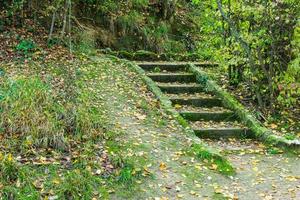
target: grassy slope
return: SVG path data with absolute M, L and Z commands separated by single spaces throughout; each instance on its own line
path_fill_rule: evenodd
M 0 119 L 1 125 L 0 162 L 0 198 L 9 199 L 13 197 L 19 199 L 37 199 L 41 197 L 54 197 L 61 200 L 71 195 L 74 199 L 82 198 L 87 199 L 105 197 L 117 187 L 119 192 L 124 191 L 131 187 L 131 182 L 143 172 L 132 173 L 135 165 L 134 161 L 143 161 L 138 158 L 129 160 L 118 154 L 127 146 L 122 146 L 117 140 L 123 134 L 120 129 L 116 129 L 114 124 L 110 124 L 108 116 L 109 112 L 101 95 L 106 86 L 102 84 L 103 78 L 113 76 L 109 68 L 113 64 L 107 60 L 103 60 L 96 62 L 88 60 L 85 56 L 78 56 L 73 60 L 61 58 L 52 62 L 43 63 L 35 62 L 25 64 L 7 63 L 0 66 L 5 73 L 1 78 L 1 103 L 1 115 Z

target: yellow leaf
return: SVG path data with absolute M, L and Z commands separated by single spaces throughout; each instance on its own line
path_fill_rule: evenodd
M 272 124 L 269 126 L 273 129 L 276 129 L 278 126 L 277 125 L 273 123 L 274 124 Z
M 167 167 L 166 164 L 162 162 L 162 164 L 161 162 L 159 168 L 161 171 L 165 171 Z
M 2 161 L 4 157 L 2 153 L 0 151 L 0 161 Z
M 223 193 L 223 190 L 220 188 L 216 188 L 215 191 L 215 193 L 219 194 Z
M 7 158 L 10 163 L 13 159 L 12 154 L 8 154 L 8 158 Z
M 60 180 L 56 179 L 55 178 L 52 182 L 57 185 L 60 184 Z
M 177 104 L 174 105 L 175 109 L 181 109 L 183 107 L 181 105 Z
M 210 168 L 210 169 L 215 170 L 219 167 L 215 164 L 212 164 Z

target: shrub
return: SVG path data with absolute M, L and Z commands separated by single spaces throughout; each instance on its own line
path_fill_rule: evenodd
M 16 50 L 21 54 L 24 56 L 29 56 L 29 54 L 33 52 L 37 47 L 37 45 L 31 40 L 21 40 L 19 44 L 16 46 Z

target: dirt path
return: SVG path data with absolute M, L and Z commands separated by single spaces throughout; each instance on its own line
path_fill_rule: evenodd
M 190 145 L 192 141 L 190 137 L 186 135 L 176 121 L 172 119 L 161 110 L 157 109 L 157 103 L 153 95 L 146 90 L 146 87 L 138 77 L 121 64 L 117 66 L 112 65 L 108 74 L 101 74 L 104 81 L 102 95 L 111 111 L 110 116 L 111 123 L 114 124 L 117 129 L 121 129 L 125 134 L 121 142 L 130 146 L 124 154 L 124 156 L 137 155 L 143 157 L 146 161 L 141 166 L 144 172 L 150 172 L 144 174 L 146 178 L 136 182 L 141 186 L 130 199 L 222 199 L 226 197 L 230 199 L 300 199 L 300 176 L 299 157 L 283 155 L 279 154 L 275 155 L 269 154 L 267 149 L 261 144 L 235 141 L 227 142 L 206 141 L 211 145 L 223 149 L 231 149 L 227 156 L 237 169 L 237 174 L 233 177 L 226 177 L 217 173 L 213 170 L 208 169 L 204 163 L 184 153 Z M 112 195 L 112 199 L 127 199 L 126 194 L 116 193 Z

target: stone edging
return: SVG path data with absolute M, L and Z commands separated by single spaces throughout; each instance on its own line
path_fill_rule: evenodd
M 212 92 L 220 98 L 221 98 L 223 102 L 228 108 L 232 109 L 247 126 L 253 131 L 256 138 L 264 142 L 273 144 L 277 146 L 280 146 L 299 149 L 300 145 L 300 141 L 296 139 L 294 140 L 288 140 L 283 137 L 279 136 L 273 134 L 272 131 L 263 126 L 243 105 L 230 94 L 224 90 L 213 81 L 209 79 L 209 76 L 203 71 L 198 68 L 195 65 L 191 64 L 189 66 L 190 71 L 196 75 L 197 81 L 203 83 L 204 79 L 207 89 Z

